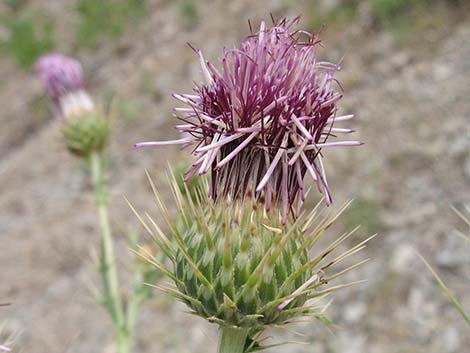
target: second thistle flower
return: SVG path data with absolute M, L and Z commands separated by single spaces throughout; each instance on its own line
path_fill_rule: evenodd
M 80 63 L 75 59 L 59 54 L 48 54 L 41 57 L 37 62 L 35 66 L 43 83 L 46 93 L 50 97 L 54 103 L 55 112 L 58 119 L 63 121 L 63 126 L 62 130 L 67 148 L 72 154 L 83 157 L 87 157 L 94 152 L 99 152 L 107 145 L 109 133 L 109 123 L 104 117 L 102 113 L 96 106 L 84 87 L 83 71 Z

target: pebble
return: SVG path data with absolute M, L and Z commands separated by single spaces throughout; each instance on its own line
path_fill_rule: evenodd
M 416 254 L 413 246 L 409 243 L 405 243 L 400 245 L 394 250 L 390 263 L 390 270 L 395 273 L 400 274 L 404 274 L 409 272 L 409 268 L 411 267 L 416 258 Z
M 362 302 L 354 302 L 356 303 L 351 302 L 346 306 L 343 313 L 345 321 L 347 321 L 351 323 L 355 323 L 361 321 L 362 317 L 363 318 L 367 311 L 367 307 L 366 303 Z
M 446 351 L 447 352 L 449 353 L 458 352 L 461 342 L 460 343 L 460 338 L 458 330 L 453 326 L 450 326 L 445 329 L 443 336 L 444 343 Z
M 470 264 L 470 258 L 468 254 L 470 253 L 470 245 L 465 243 L 456 233 L 456 231 L 452 231 L 447 235 L 441 250 L 436 257 L 436 262 L 438 266 L 445 268 L 453 268 L 461 266 L 466 264 Z

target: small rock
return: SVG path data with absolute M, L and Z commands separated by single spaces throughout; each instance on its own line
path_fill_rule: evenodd
M 450 326 L 445 329 L 443 336 L 444 342 L 446 348 L 446 352 L 452 353 L 453 352 L 458 352 L 458 350 L 460 346 L 460 339 L 458 330 L 454 327 Z
M 396 70 L 398 70 L 406 66 L 410 61 L 410 57 L 408 53 L 404 51 L 402 51 L 392 56 L 390 60 L 391 67 Z
M 448 268 L 454 268 L 470 263 L 470 258 L 468 255 L 470 250 L 470 246 L 464 242 L 462 240 L 453 230 L 446 238 L 442 247 L 442 250 L 437 254 L 436 259 L 437 265 L 441 267 Z
M 434 79 L 439 81 L 448 79 L 448 78 L 452 76 L 452 70 L 451 66 L 442 64 L 443 63 L 438 63 L 440 64 L 435 64 L 433 67 L 433 75 Z
M 392 256 L 390 263 L 390 270 L 398 274 L 403 274 L 407 272 L 412 266 L 413 261 L 417 258 L 414 250 L 411 244 L 406 243 L 398 246 L 395 250 Z
M 354 334 L 344 332 L 338 335 L 337 348 L 335 351 L 339 353 L 363 353 L 367 351 L 365 348 L 366 340 L 364 336 L 358 334 Z
M 365 303 L 361 302 L 357 302 L 355 303 L 348 303 L 343 313 L 345 321 L 347 321 L 351 323 L 355 323 L 360 321 L 364 316 L 367 310 L 367 307 Z

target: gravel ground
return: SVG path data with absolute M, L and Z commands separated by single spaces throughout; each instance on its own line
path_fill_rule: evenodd
M 337 204 L 354 197 L 357 201 L 343 220 L 344 227 L 363 222 L 364 233 L 379 231 L 380 235 L 367 248 L 364 255 L 370 262 L 347 276 L 348 280 L 368 279 L 365 284 L 339 292 L 327 311 L 338 325 L 326 330 L 318 321 L 292 327 L 300 336 L 281 330 L 275 334 L 289 340 L 309 342 L 309 345 L 286 345 L 271 352 L 348 353 L 460 353 L 470 346 L 470 332 L 453 306 L 448 303 L 414 252 L 418 250 L 432 263 L 466 308 L 470 308 L 470 248 L 455 235 L 455 229 L 467 231 L 448 206 L 470 204 L 469 104 L 470 82 L 470 19 L 440 12 L 444 26 L 409 34 L 423 39 L 401 46 L 388 31 L 365 32 L 360 21 L 349 28 L 325 33 L 327 47 L 320 54 L 331 60 L 345 59 L 340 79 L 345 89 L 344 112 L 356 113 L 355 129 L 366 144 L 363 148 L 328 152 L 327 164 Z M 10 59 L 0 56 L 0 123 L 0 225 L 1 271 L 0 302 L 9 301 L 14 304 L 0 309 L 6 332 L 19 332 L 16 347 L 25 352 L 101 352 L 114 353 L 111 327 L 105 312 L 93 300 L 89 289 L 99 283 L 94 275 L 93 255 L 99 240 L 87 170 L 63 149 L 57 123 L 50 120 L 46 110 L 34 108 L 42 90 L 33 73 L 18 69 Z M 190 92 L 192 81 L 200 79 L 197 59 L 185 43 L 189 42 L 204 49 L 209 59 L 220 57 L 222 47 L 237 44 L 247 33 L 246 18 L 259 19 L 270 14 L 293 16 L 304 11 L 309 2 L 268 1 L 268 7 L 247 0 L 225 1 L 199 2 L 200 22 L 191 28 L 181 23 L 179 7 L 170 1 L 150 1 L 148 14 L 138 26 L 131 28 L 117 42 L 105 43 L 96 50 L 81 50 L 79 54 L 89 78 L 89 88 L 93 95 L 107 101 L 112 97 L 114 135 L 108 158 L 113 226 L 118 232 L 118 253 L 124 274 L 131 257 L 122 232 L 140 227 L 123 200 L 123 195 L 129 196 L 139 210 L 149 210 L 158 216 L 145 175 L 147 168 L 164 189 L 159 173 L 167 163 L 181 157 L 175 149 L 133 151 L 130 146 L 137 141 L 166 138 L 173 134 L 170 110 L 174 103 L 169 94 L 173 92 Z M 145 304 L 138 323 L 138 340 L 135 352 L 204 353 L 215 351 L 215 328 L 199 319 L 186 314 L 183 306 L 157 293 L 156 298 Z M 59 49 L 69 53 L 69 16 L 72 1 L 52 1 L 30 2 L 54 16 L 61 39 Z

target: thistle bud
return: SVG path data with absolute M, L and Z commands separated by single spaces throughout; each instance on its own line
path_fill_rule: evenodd
M 63 132 L 66 145 L 70 152 L 78 156 L 85 157 L 89 155 L 93 152 L 100 152 L 106 145 L 108 140 L 109 128 L 108 121 L 104 118 L 102 113 L 96 108 L 91 98 L 84 88 L 83 71 L 80 63 L 75 59 L 58 54 L 49 54 L 41 57 L 37 62 L 35 66 L 43 83 L 46 93 L 54 103 L 54 107 L 57 118 L 63 121 Z
M 355 266 L 337 272 L 333 269 L 339 263 L 362 248 L 365 241 L 333 259 L 327 258 L 350 234 L 342 236 L 325 249 L 318 249 L 316 258 L 310 258 L 309 254 L 319 239 L 335 220 L 337 215 L 327 216 L 319 205 L 307 216 L 301 216 L 283 223 L 281 212 L 252 207 L 250 200 L 219 200 L 215 202 L 199 189 L 195 200 L 182 193 L 175 179 L 172 188 L 177 202 L 178 222 L 173 222 L 154 187 L 157 201 L 173 237 L 167 237 L 152 220 L 150 227 L 139 217 L 173 265 L 169 268 L 154 258 L 147 259 L 174 281 L 175 287 L 164 289 L 185 303 L 193 313 L 221 326 L 244 329 L 249 332 L 247 342 L 255 346 L 257 335 L 268 326 L 286 324 L 296 318 L 310 316 L 322 318 L 321 307 L 313 305 L 309 299 L 320 298 L 333 291 L 347 285 L 327 286 L 329 282 Z M 152 226 L 157 232 L 152 232 Z
M 65 139 L 66 146 L 71 153 L 80 157 L 86 157 L 95 152 L 99 152 L 105 148 L 107 144 L 110 130 L 108 120 L 101 114 L 97 111 L 93 111 L 74 116 L 63 123 L 62 132 Z

